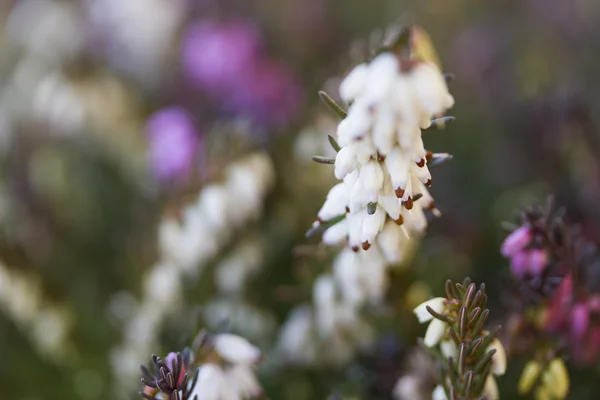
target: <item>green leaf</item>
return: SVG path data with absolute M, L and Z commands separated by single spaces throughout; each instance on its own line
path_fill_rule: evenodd
M 327 93 L 323 91 L 319 91 L 319 95 L 321 100 L 341 119 L 345 119 L 347 115 L 347 112 L 330 97 Z

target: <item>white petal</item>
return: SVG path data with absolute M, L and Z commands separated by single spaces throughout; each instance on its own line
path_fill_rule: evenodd
M 496 380 L 492 374 L 489 374 L 485 382 L 483 393 L 487 400 L 498 400 L 499 398 L 499 389 Z
M 258 362 L 260 360 L 261 354 L 260 350 L 245 339 L 239 336 L 232 334 L 220 334 L 215 336 L 214 341 L 214 348 L 221 357 L 227 361 L 234 363 L 250 364 Z
M 405 190 L 409 176 L 409 170 L 410 166 L 409 161 L 405 156 L 400 149 L 396 147 L 387 155 L 385 162 L 388 171 L 390 175 L 392 184 L 394 189 L 398 189 L 399 188 Z
M 209 363 L 207 364 L 203 364 L 199 369 L 198 379 L 190 397 L 193 399 L 195 395 L 200 400 L 219 400 L 223 399 L 223 390 L 227 387 L 222 369 L 218 366 L 214 364 Z
M 401 204 L 400 200 L 394 196 L 380 196 L 378 203 L 393 220 L 398 220 L 401 212 Z
M 386 218 L 386 214 L 382 207 L 378 206 L 374 214 L 370 215 L 367 214 L 364 218 L 362 226 L 361 239 L 361 243 L 365 243 L 373 244 L 376 236 L 382 229 Z
M 331 190 L 330 190 L 324 203 L 317 216 L 323 221 L 326 221 L 343 214 L 345 214 L 345 210 L 349 200 L 348 185 L 343 182 L 333 186 Z
M 454 102 L 448 98 L 448 89 L 445 80 L 437 67 L 431 63 L 422 63 L 414 69 L 410 76 L 415 90 L 415 94 L 421 108 L 431 116 L 445 111 Z
M 357 66 L 347 75 L 345 79 L 341 82 L 339 90 L 341 98 L 345 101 L 348 102 L 356 98 L 359 94 L 364 88 L 367 81 L 368 69 L 368 65 L 364 63 Z
M 445 333 L 447 328 L 447 324 L 437 319 L 433 319 L 430 323 L 426 332 L 424 339 L 424 344 L 428 347 L 432 347 L 439 343 L 439 342 L 443 337 Z
M 441 385 L 437 385 L 432 394 L 432 400 L 448 400 L 444 389 Z
M 225 381 L 241 399 L 245 399 L 257 397 L 262 393 L 262 389 L 252 369 L 247 365 L 240 364 L 232 366 L 225 371 Z
M 373 133 L 372 131 L 374 145 L 381 155 L 387 155 L 392 149 L 396 141 L 395 124 L 395 115 L 393 109 L 381 106 L 373 125 Z
M 357 167 L 357 161 L 353 146 L 349 145 L 340 149 L 336 156 L 335 163 L 335 177 L 338 179 L 342 179 L 349 173 Z
M 340 243 L 348 237 L 349 232 L 349 228 L 348 221 L 344 219 L 335 224 L 330 227 L 323 233 L 322 240 L 324 244 L 330 245 L 334 245 Z
M 440 344 L 440 349 L 442 354 L 447 358 L 451 358 L 456 359 L 458 352 L 457 347 L 454 341 L 452 340 L 443 340 Z
M 356 157 L 359 164 L 365 164 L 371 160 L 376 158 L 377 154 L 376 153 L 376 149 L 371 139 L 370 135 L 366 136 L 360 140 L 354 142 L 353 144 L 355 147 Z
M 391 264 L 400 264 L 411 254 L 413 246 L 411 240 L 406 237 L 402 230 L 402 227 L 397 225 L 395 222 L 387 220 L 381 232 L 378 236 L 379 247 L 387 262 Z
M 504 347 L 498 338 L 494 338 L 491 343 L 486 350 L 486 352 L 496 348 L 496 352 L 492 358 L 492 362 L 491 373 L 495 375 L 503 375 L 506 371 L 507 362 L 506 355 Z
M 440 314 L 444 313 L 446 299 L 442 297 L 438 297 L 429 300 L 422 303 L 413 310 L 420 323 L 423 323 L 432 320 L 434 317 L 427 311 L 427 307 L 429 307 L 434 311 Z
M 413 209 L 409 210 L 403 209 L 402 212 L 404 220 L 404 226 L 408 229 L 410 233 L 420 233 L 424 232 L 427 227 L 427 219 L 421 207 L 417 202 L 413 207 Z
M 368 202 L 377 202 L 379 195 L 383 188 L 384 174 L 380 164 L 376 161 L 370 161 L 362 166 L 359 177 L 360 183 L 365 193 Z
M 351 248 L 360 248 L 361 244 L 362 226 L 364 217 L 367 213 L 366 208 L 356 213 L 347 214 L 347 218 L 349 226 L 349 237 L 348 241 Z
M 376 102 L 382 100 L 391 90 L 391 88 L 398 75 L 399 69 L 398 60 L 395 55 L 388 53 L 381 53 L 369 64 L 368 79 L 365 95 L 369 102 Z
M 409 400 L 420 399 L 421 397 L 420 379 L 415 376 L 409 375 L 403 375 L 397 382 L 394 387 L 393 392 L 393 396 L 395 400 Z
M 372 122 L 372 114 L 369 109 L 369 105 L 364 100 L 358 99 L 349 107 L 347 117 L 339 123 L 337 133 L 339 139 L 338 144 L 342 147 L 352 142 L 366 137 L 371 128 Z
M 320 275 L 314 283 L 313 288 L 313 300 L 318 307 L 328 305 L 335 301 L 335 285 L 334 281 L 331 276 L 327 275 Z

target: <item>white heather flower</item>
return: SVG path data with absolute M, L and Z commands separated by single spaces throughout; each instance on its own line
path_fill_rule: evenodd
M 445 390 L 442 385 L 437 385 L 432 394 L 432 400 L 447 400 L 447 398 Z
M 319 333 L 325 337 L 331 334 L 335 328 L 336 318 L 336 299 L 335 284 L 333 278 L 328 275 L 323 275 L 318 277 L 313 286 L 313 301 L 315 305 L 315 317 Z
M 440 342 L 446 332 L 447 327 L 446 323 L 432 316 L 427 309 L 427 305 L 434 311 L 440 314 L 444 313 L 446 298 L 438 297 L 425 302 L 416 307 L 413 311 L 417 317 L 420 323 L 431 321 L 427 329 L 424 339 L 424 344 L 429 347 L 433 347 Z
M 252 364 L 256 363 L 260 360 L 261 354 L 260 350 L 255 346 L 249 343 L 245 338 L 232 334 L 220 334 L 215 336 L 213 342 L 215 351 L 224 359 L 229 362 L 237 364 Z
M 393 391 L 393 395 L 394 399 L 399 400 L 417 400 L 423 398 L 421 391 L 421 384 L 420 380 L 416 377 L 411 375 L 405 375 L 400 378 L 395 385 Z
M 357 252 L 361 246 L 366 250 L 370 248 L 385 225 L 385 221 L 388 216 L 399 224 L 404 223 L 408 234 L 423 232 L 428 224 L 423 209 L 430 209 L 435 215 L 439 214 L 426 187 L 431 185 L 431 175 L 427 166 L 427 155 L 421 135 L 421 129 L 429 126 L 431 119 L 445 112 L 454 103 L 441 73 L 435 65 L 427 62 L 416 62 L 402 68 L 400 59 L 391 53 L 382 53 L 369 63 L 362 64 L 353 69 L 340 85 L 340 97 L 350 103 L 347 117 L 338 125 L 337 140 L 341 148 L 335 159 L 335 177 L 345 181 L 332 189 L 318 216 L 316 225 L 346 212 L 347 216 L 339 228 L 330 227 L 323 237 L 326 244 L 340 243 L 347 234 L 350 247 Z M 375 215 L 368 216 L 368 210 L 376 205 Z
M 227 385 L 234 390 L 241 399 L 258 397 L 262 393 L 262 389 L 253 371 L 250 366 L 242 364 L 237 364 L 225 370 L 224 377 Z
M 424 344 L 429 347 L 432 347 L 439 343 L 445 334 L 447 328 L 447 324 L 435 318 L 429 325 L 426 332 L 424 339 Z
M 420 323 L 431 321 L 431 320 L 435 318 L 431 315 L 427 309 L 428 306 L 434 311 L 440 314 L 444 312 L 446 299 L 442 297 L 437 297 L 422 303 L 413 310 Z
M 210 363 L 199 366 L 198 379 L 189 398 L 196 398 L 200 400 L 236 400 L 239 398 L 227 383 L 224 372 L 218 365 Z
M 409 240 L 405 232 L 405 227 L 398 225 L 394 221 L 388 220 L 385 224 L 378 238 L 378 246 L 387 262 L 393 264 L 401 264 L 412 252 L 414 241 Z
M 458 352 L 457 347 L 454 341 L 452 340 L 442 340 L 440 343 L 440 349 L 443 356 L 448 359 L 451 358 L 456 359 Z
M 491 373 L 495 375 L 502 375 L 506 372 L 507 362 L 505 350 L 502 344 L 499 339 L 494 338 L 486 350 L 488 352 L 495 348 L 496 352 L 492 357 L 492 362 Z
M 491 400 L 498 400 L 499 398 L 499 389 L 495 378 L 493 374 L 489 374 L 486 379 L 483 390 L 483 393 L 486 399 Z
M 285 362 L 292 363 L 299 365 L 310 365 L 316 362 L 317 356 L 317 352 L 316 341 L 313 334 L 314 327 L 312 311 L 308 305 L 305 305 L 294 308 L 280 330 L 277 346 L 277 350 Z

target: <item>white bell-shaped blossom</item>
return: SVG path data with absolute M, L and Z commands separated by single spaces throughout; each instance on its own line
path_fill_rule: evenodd
M 424 339 L 424 344 L 429 347 L 432 347 L 438 344 L 445 335 L 447 328 L 447 324 L 431 315 L 427 309 L 429 306 L 435 313 L 443 314 L 446 306 L 446 298 L 438 297 L 425 302 L 416 307 L 413 311 L 420 323 L 430 322 L 426 331 Z
M 215 351 L 224 359 L 229 362 L 237 364 L 253 364 L 259 361 L 261 356 L 260 350 L 245 339 L 237 335 L 224 333 L 215 336 L 213 342 Z

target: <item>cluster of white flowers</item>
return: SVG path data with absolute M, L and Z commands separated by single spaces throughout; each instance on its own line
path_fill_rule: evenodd
M 259 349 L 251 344 L 245 339 L 239 336 L 231 334 L 222 334 L 214 336 L 213 343 L 215 352 L 222 362 L 212 362 L 206 363 L 199 367 L 198 379 L 190 397 L 205 400 L 243 400 L 257 397 L 262 394 L 262 389 L 256 378 L 254 371 L 255 365 L 261 360 L 261 353 Z
M 340 243 L 347 238 L 353 251 L 367 250 L 376 243 L 390 250 L 399 245 L 390 241 L 377 241 L 380 231 L 389 231 L 386 236 L 401 240 L 401 236 L 424 231 L 427 224 L 424 209 L 436 210 L 433 200 L 427 189 L 431 182 L 431 175 L 427 166 L 427 152 L 424 147 L 421 130 L 430 127 L 432 119 L 443 114 L 454 102 L 442 74 L 434 64 L 423 61 L 403 61 L 394 54 L 387 52 L 379 55 L 371 62 L 362 64 L 353 69 L 340 85 L 340 96 L 350 104 L 347 116 L 338 126 L 337 138 L 340 148 L 335 160 L 335 177 L 342 181 L 331 189 L 315 223 L 316 226 L 343 214 L 345 218 L 328 229 L 322 238 L 326 244 Z M 386 224 L 386 219 L 393 221 L 397 224 Z
M 439 213 L 426 187 L 432 183 L 427 164 L 428 154 L 423 145 L 421 130 L 430 127 L 432 119 L 443 114 L 454 103 L 442 74 L 434 64 L 422 61 L 403 61 L 390 52 L 380 54 L 371 62 L 362 64 L 353 69 L 340 85 L 340 96 L 350 104 L 346 118 L 338 125 L 337 140 L 340 148 L 335 159 L 335 177 L 342 181 L 331 189 L 313 227 L 341 218 L 323 233 L 323 243 L 333 245 L 348 240 L 349 247 L 344 248 L 333 263 L 333 276 L 323 275 L 316 280 L 313 292 L 314 311 L 304 305 L 293 312 L 281 331 L 279 346 L 285 360 L 291 363 L 309 364 L 322 362 L 322 356 L 326 354 L 329 361 L 343 363 L 351 358 L 358 347 L 369 345 L 373 336 L 372 329 L 360 316 L 360 309 L 366 304 L 380 304 L 388 287 L 388 267 L 406 262 L 415 243 L 411 237 L 425 230 L 427 223 L 424 209 Z
M 34 348 L 44 357 L 56 363 L 62 363 L 73 349 L 69 344 L 69 334 L 73 324 L 73 316 L 67 305 L 53 304 L 43 298 L 41 284 L 39 277 L 28 275 L 18 270 L 11 270 L 4 265 L 0 263 L 0 310 L 15 323 L 22 333 L 29 337 Z
M 124 3 L 119 0 L 84 0 L 83 4 L 89 26 L 100 44 L 105 44 L 104 51 L 112 64 L 130 74 L 141 82 L 150 85 L 155 83 L 169 60 L 168 56 L 172 51 L 180 23 L 185 16 L 187 2 L 178 0 L 130 0 Z
M 113 367 L 117 378 L 125 387 L 130 387 L 133 377 L 136 373 L 139 360 L 147 356 L 155 345 L 157 331 L 167 314 L 177 310 L 180 305 L 181 281 L 184 276 L 190 278 L 198 277 L 206 266 L 232 237 L 233 234 L 250 221 L 260 217 L 264 200 L 274 182 L 274 170 L 269 156 L 264 153 L 253 153 L 228 166 L 224 172 L 225 180 L 221 183 L 212 183 L 204 187 L 197 200 L 184 210 L 181 223 L 172 217 L 164 220 L 159 228 L 160 259 L 148 272 L 143 283 L 143 295 L 139 303 L 134 306 L 132 317 L 128 319 L 124 328 L 124 342 L 112 352 Z
M 278 354 L 282 361 L 287 364 L 308 366 L 317 365 L 342 365 L 350 361 L 358 348 L 366 348 L 371 345 L 375 336 L 375 331 L 361 316 L 356 308 L 340 299 L 332 275 L 321 275 L 314 286 L 313 297 L 313 308 L 309 305 L 300 305 L 294 309 L 281 329 L 277 347 Z

